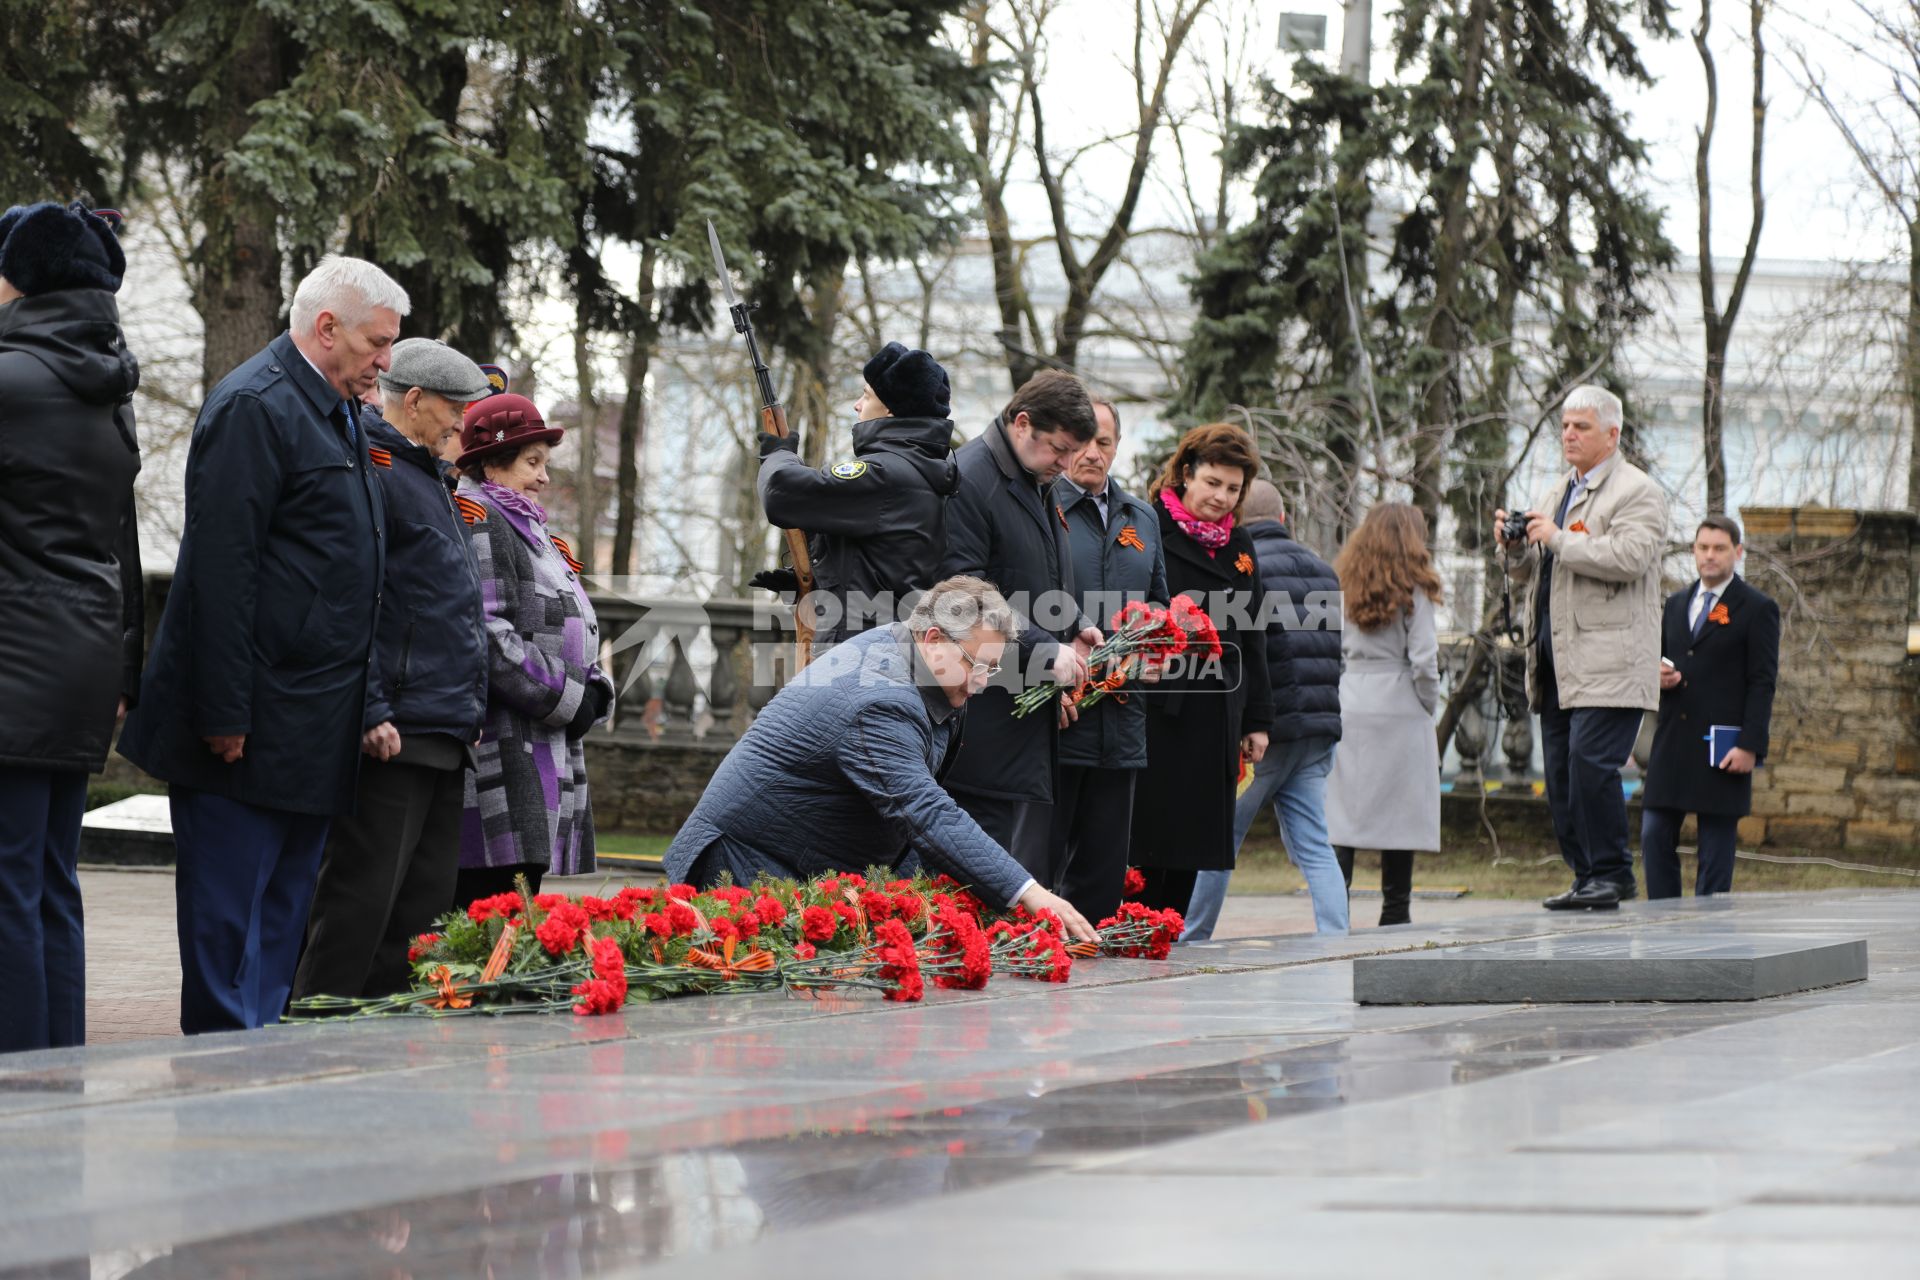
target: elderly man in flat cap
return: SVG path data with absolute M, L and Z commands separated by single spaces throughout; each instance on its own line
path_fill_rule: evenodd
M 486 642 L 479 580 L 470 542 L 452 500 L 448 466 L 436 456 L 449 435 L 459 430 L 467 403 L 489 394 L 488 380 L 474 361 L 433 339 L 411 338 L 395 344 L 391 369 L 379 376 L 382 418 L 364 418 L 372 468 L 385 498 L 387 554 L 382 584 L 383 604 L 371 666 L 355 814 L 334 823 L 326 846 L 294 995 L 377 996 L 405 988 L 408 981 L 407 945 L 453 903 L 466 772 L 484 714 L 487 688 Z

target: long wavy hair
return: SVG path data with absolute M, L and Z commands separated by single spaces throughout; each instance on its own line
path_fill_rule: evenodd
M 1172 489 L 1183 498 L 1189 471 L 1205 464 L 1216 464 L 1241 470 L 1244 477 L 1240 500 L 1233 513 L 1237 519 L 1253 481 L 1258 475 L 1260 460 L 1251 436 L 1239 426 L 1228 423 L 1213 423 L 1194 427 L 1184 435 L 1150 487 L 1148 497 L 1151 502 L 1164 489 Z
M 1436 604 L 1442 600 L 1442 581 L 1435 570 L 1427 543 L 1424 516 L 1414 505 L 1390 501 L 1373 507 L 1338 553 L 1334 565 L 1343 595 L 1345 615 L 1348 621 L 1366 633 L 1377 630 L 1412 608 L 1415 591 L 1421 591 Z

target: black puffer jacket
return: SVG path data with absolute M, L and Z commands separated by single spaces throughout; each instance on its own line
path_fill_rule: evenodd
M 1312 738 L 1340 739 L 1341 612 L 1338 580 L 1331 566 L 1292 538 L 1282 523 L 1265 519 L 1248 525 L 1270 611 L 1279 619 L 1267 628 L 1267 655 L 1274 712 L 1270 738 L 1274 743 Z
M 853 457 L 817 469 L 806 466 L 794 451 L 795 440 L 762 433 L 758 489 L 769 520 L 778 527 L 808 532 L 816 587 L 840 601 L 841 617 L 815 637 L 819 648 L 903 618 L 900 600 L 934 585 L 947 542 L 946 506 L 959 483 L 959 472 L 950 455 L 953 426 L 949 420 L 893 417 L 868 420 L 853 428 Z M 880 608 L 864 607 L 863 601 L 880 601 Z
M 140 567 L 132 488 L 139 465 L 131 397 L 138 383 L 138 364 L 126 348 L 113 295 L 103 290 L 61 290 L 0 305 L 0 765 L 97 771 L 105 764 L 119 697 L 137 695 L 143 630 Z
M 370 409 L 359 416 L 369 444 L 369 455 L 384 496 L 387 543 L 383 597 L 368 688 L 365 728 L 390 721 L 402 735 L 438 733 L 473 742 L 484 718 L 488 686 L 485 620 L 477 567 L 464 521 L 457 512 L 441 464 L 427 447 L 412 441 Z

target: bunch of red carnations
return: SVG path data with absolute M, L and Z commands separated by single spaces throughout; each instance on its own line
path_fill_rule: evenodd
M 1088 654 L 1088 679 L 1067 694 L 1080 709 L 1116 694 L 1150 668 L 1158 669 L 1173 658 L 1190 650 L 1211 660 L 1222 653 L 1218 632 L 1211 619 L 1189 595 L 1181 594 L 1165 607 L 1138 601 L 1129 602 L 1110 618 L 1110 635 Z M 1014 715 L 1020 718 L 1049 704 L 1064 686 L 1049 682 L 1025 690 L 1015 697 Z
M 677 995 L 782 990 L 797 994 L 869 989 L 892 1001 L 920 1001 L 928 983 L 950 990 L 981 990 L 996 973 L 1058 983 L 1069 980 L 1073 959 L 1062 924 L 1051 912 L 995 911 L 950 877 L 899 877 L 877 869 L 796 882 L 766 879 L 749 886 L 629 886 L 608 897 L 519 891 L 476 900 L 415 938 L 408 952 L 415 979 L 411 990 L 389 997 L 353 1000 L 319 996 L 294 1003 L 295 1020 L 353 1016 L 571 1010 L 580 1015 L 612 1014 L 628 1004 Z M 1130 932 L 1105 953 L 1134 955 L 1141 942 Z

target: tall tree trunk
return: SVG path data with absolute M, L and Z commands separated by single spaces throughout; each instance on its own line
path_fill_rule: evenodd
M 1006 168 L 994 152 L 993 101 L 984 97 L 969 111 L 976 184 L 981 203 L 981 215 L 987 237 L 1000 325 L 997 336 L 1013 390 L 1018 390 L 1040 367 L 1021 329 L 1028 306 L 1005 198 Z M 988 2 L 980 0 L 964 16 L 970 30 L 969 64 L 978 71 L 994 65 L 1000 60 L 994 48 Z M 1024 67 L 1016 103 L 1031 91 L 1031 65 Z
M 810 276 L 807 284 L 809 332 L 804 351 L 797 352 L 793 401 L 793 428 L 802 431 L 801 454 L 810 467 L 824 465 L 837 418 L 830 391 L 838 376 L 837 359 L 832 337 L 844 307 L 847 258 L 836 261 L 818 265 Z
M 1725 372 L 1731 337 L 1755 260 L 1765 212 L 1762 173 L 1765 116 L 1763 23 L 1766 0 L 1749 0 L 1751 49 L 1753 58 L 1750 181 L 1751 220 L 1745 250 L 1723 312 L 1719 307 L 1711 249 L 1711 218 L 1710 151 L 1718 104 L 1717 75 L 1710 47 L 1711 0 L 1702 0 L 1701 18 L 1692 35 L 1706 78 L 1707 104 L 1702 126 L 1697 132 L 1696 171 L 1699 271 L 1705 339 L 1705 372 L 1703 381 L 1702 438 L 1709 515 L 1726 512 L 1726 475 L 1724 451 Z
M 578 300 L 573 344 L 578 394 L 578 429 L 576 499 L 578 506 L 577 557 L 591 574 L 598 571 L 597 542 L 601 504 L 597 473 L 599 442 L 600 411 L 590 338 L 590 299 L 585 296 Z
M 653 311 L 658 248 L 651 238 L 643 245 L 639 276 L 641 322 L 634 328 L 625 369 L 625 393 L 618 428 L 617 501 L 611 572 L 618 577 L 633 574 L 633 554 L 641 502 L 640 463 L 644 448 L 647 418 L 646 383 L 658 330 Z
M 207 390 L 271 339 L 280 327 L 283 298 L 276 212 L 270 200 L 238 183 L 226 160 L 252 125 L 251 107 L 282 88 L 278 33 L 271 20 L 255 9 L 243 15 L 234 38 L 232 63 L 221 98 L 207 125 L 208 151 L 218 157 L 200 188 L 197 214 L 205 233 L 196 255 L 198 274 L 193 303 L 204 324 L 203 381 Z
M 1908 221 L 1909 247 L 1908 293 L 1903 366 L 1905 396 L 1911 436 L 1907 506 L 1910 511 L 1920 512 L 1920 216 Z
M 1456 313 L 1466 269 L 1473 251 L 1468 225 L 1472 173 L 1482 112 L 1481 85 L 1493 0 L 1470 0 L 1463 22 L 1460 81 L 1449 124 L 1452 148 L 1438 194 L 1441 219 L 1435 246 L 1434 294 L 1426 344 L 1433 354 L 1419 427 L 1414 440 L 1413 501 L 1427 517 L 1429 528 L 1435 528 L 1444 484 L 1443 471 L 1448 437 L 1460 413 L 1459 365 L 1467 334 Z

